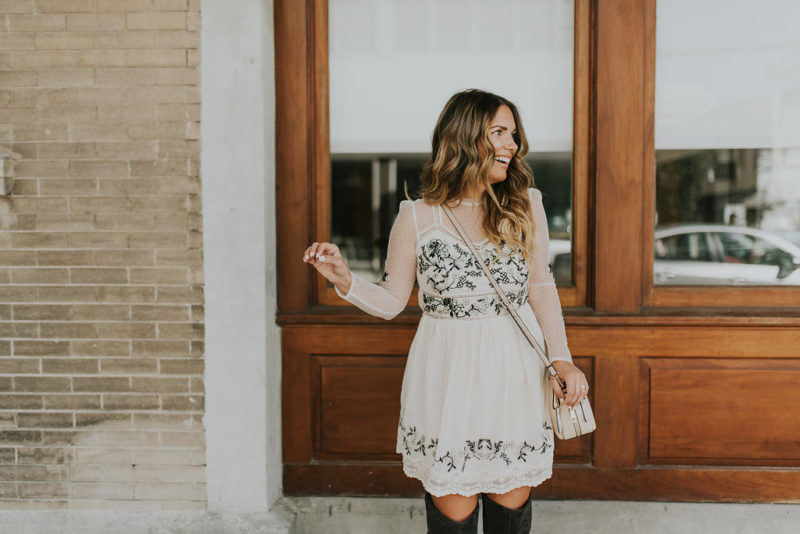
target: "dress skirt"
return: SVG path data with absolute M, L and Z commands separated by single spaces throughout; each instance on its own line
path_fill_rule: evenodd
M 409 353 L 402 384 L 400 417 L 396 451 L 402 454 L 404 473 L 420 480 L 427 491 L 435 496 L 450 494 L 504 493 L 521 486 L 537 486 L 552 475 L 553 433 L 545 403 L 550 388 L 540 359 L 509 314 L 485 317 L 456 319 L 423 314 Z M 519 309 L 519 314 L 543 347 L 543 335 L 530 304 L 526 302 Z

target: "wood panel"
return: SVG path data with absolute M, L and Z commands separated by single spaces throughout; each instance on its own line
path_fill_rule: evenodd
M 283 339 L 284 349 L 292 352 L 323 355 L 327 354 L 374 355 L 380 347 L 380 354 L 387 355 L 406 355 L 414 336 L 415 328 L 411 328 L 407 325 L 394 325 L 382 320 L 383 326 L 356 325 L 346 328 L 336 325 L 314 325 L 299 327 L 286 327 L 283 331 Z
M 347 330 L 317 327 L 286 329 L 283 339 L 284 352 L 288 357 L 284 359 L 284 419 L 293 421 L 292 427 L 284 429 L 284 444 L 292 461 L 372 459 L 378 461 L 397 461 L 395 450 L 400 395 L 406 355 L 413 338 L 413 330 L 358 328 Z M 577 439 L 557 442 L 555 449 L 556 462 L 575 464 L 591 464 L 594 434 Z M 584 371 L 591 386 L 590 401 L 594 403 L 594 358 L 575 355 L 574 360 L 576 365 Z M 383 354 L 376 354 L 375 346 L 381 347 Z
M 677 466 L 673 468 L 647 468 L 604 470 L 580 468 L 556 468 L 552 478 L 534 491 L 534 498 L 619 500 L 697 502 L 709 501 L 720 502 L 800 503 L 800 470 L 790 469 L 761 470 L 741 468 L 686 468 Z
M 284 462 L 296 462 L 307 463 L 311 461 L 313 445 L 312 436 L 312 408 L 314 401 L 312 390 L 310 358 L 307 353 L 291 350 L 291 343 L 286 343 L 287 338 L 292 339 L 291 333 L 284 332 L 282 348 L 282 388 L 281 393 L 282 425 L 282 449 Z
M 593 191 L 590 187 L 590 175 L 593 170 L 593 127 L 594 93 L 592 85 L 594 60 L 594 36 L 592 15 L 593 13 L 591 0 L 576 0 L 574 18 L 574 59 L 573 142 L 572 249 L 572 275 L 573 287 L 559 288 L 559 297 L 563 307 L 579 307 L 586 306 L 589 300 L 590 276 L 590 245 L 591 217 L 593 202 Z
M 737 502 L 800 503 L 800 470 L 771 470 L 695 468 L 612 470 L 571 467 L 554 467 L 553 477 L 532 491 L 535 499 L 575 499 L 660 501 L 681 502 Z M 422 496 L 424 490 L 418 481 L 405 476 L 400 465 L 376 465 L 372 463 L 351 462 L 346 464 L 322 465 L 313 466 L 286 464 L 284 490 L 287 495 L 362 495 Z
M 665 464 L 800 466 L 800 441 L 798 437 L 800 414 L 794 407 L 800 406 L 800 359 L 644 358 L 641 362 L 641 390 L 648 393 L 642 396 L 641 412 L 643 416 L 640 436 L 644 463 Z
M 307 24 L 311 15 L 308 1 L 292 2 L 279 0 L 274 2 L 276 82 L 276 174 L 276 205 L 278 212 L 276 219 L 277 267 L 278 291 L 278 308 L 283 311 L 306 310 L 313 300 L 315 275 L 300 259 L 312 236 L 313 220 L 310 216 L 313 206 L 309 203 L 314 155 L 313 129 L 306 127 L 313 122 L 313 114 L 307 103 L 312 96 L 313 72 L 308 69 L 310 60 Z
M 594 304 L 597 312 L 637 312 L 642 304 L 641 283 L 645 237 L 643 233 L 645 212 L 642 208 L 646 195 L 642 177 L 653 171 L 644 167 L 646 144 L 653 139 L 647 129 L 652 123 L 645 99 L 650 81 L 647 77 L 649 56 L 653 51 L 648 42 L 653 37 L 647 33 L 643 22 L 655 0 L 616 0 L 596 2 L 596 28 L 595 131 L 595 257 Z
M 757 315 L 796 313 L 800 308 L 800 287 L 795 286 L 767 287 L 739 287 L 735 286 L 719 287 L 696 286 L 694 287 L 656 287 L 652 290 L 651 305 L 655 308 L 669 308 L 685 310 L 687 308 L 712 308 L 730 310 L 749 310 L 751 314 Z
M 630 357 L 665 355 L 691 357 L 774 358 L 795 358 L 800 356 L 800 330 L 795 326 L 757 326 L 752 324 L 745 326 L 688 326 L 679 324 L 675 326 L 657 325 L 639 325 L 602 327 L 582 326 L 567 327 L 570 349 L 577 354 L 593 352 L 601 362 L 615 355 Z
M 396 442 L 402 380 L 406 358 L 397 356 L 353 357 L 329 356 L 319 356 L 312 358 L 313 380 L 319 379 L 319 393 L 314 397 L 319 400 L 318 449 L 318 459 L 345 458 L 351 455 L 362 455 L 389 456 L 389 460 L 396 460 L 395 446 Z
M 641 299 L 640 304 L 645 306 L 650 305 L 653 284 L 654 234 L 656 220 L 655 199 L 655 170 L 656 166 L 655 155 L 655 96 L 656 42 L 656 1 L 647 0 L 643 2 L 642 35 L 643 56 L 642 117 L 642 168 L 641 185 L 642 189 L 641 220 L 642 259 L 640 277 Z
M 536 492 L 542 497 L 742 500 L 788 500 L 785 480 L 798 480 L 798 452 L 796 448 L 797 418 L 786 407 L 800 400 L 793 390 L 800 370 L 800 330 L 777 321 L 774 326 L 752 326 L 746 322 L 713 326 L 673 326 L 666 324 L 630 326 L 569 326 L 567 333 L 576 362 L 589 377 L 598 430 L 590 438 L 556 443 L 556 477 Z M 385 322 L 383 327 L 367 325 L 296 325 L 283 328 L 284 370 L 284 438 L 285 486 L 287 494 L 419 494 L 419 484 L 403 475 L 399 456 L 394 452 L 401 380 L 406 355 L 415 331 L 414 323 L 397 327 Z M 755 445 L 744 440 L 732 445 L 737 454 L 719 454 L 731 444 L 713 441 L 739 439 L 730 424 L 712 430 L 712 440 L 703 438 L 704 421 L 684 425 L 695 407 L 708 408 L 708 420 L 736 422 L 740 417 L 753 418 L 757 412 L 764 424 L 750 429 L 761 440 Z M 712 466 L 736 471 L 726 476 L 754 492 L 747 495 L 738 488 L 711 488 L 706 485 L 724 480 L 713 471 Z M 788 393 L 757 406 L 752 399 L 768 395 L 772 387 Z M 699 384 L 719 381 L 712 403 Z M 786 423 L 782 433 L 768 433 L 770 421 Z M 765 379 L 754 390 L 750 383 L 755 376 Z M 670 456 L 668 451 L 677 446 L 684 452 Z M 580 354 L 592 349 L 596 352 L 591 357 Z M 678 495 L 682 483 L 687 493 Z
M 394 373 L 399 372 L 399 356 L 404 360 L 413 338 L 414 329 L 388 327 L 381 329 L 364 326 L 344 329 L 331 326 L 287 327 L 283 329 L 281 341 L 282 353 L 282 406 L 283 428 L 282 436 L 284 461 L 288 463 L 308 463 L 321 458 L 322 442 L 321 422 L 323 417 L 321 399 L 323 390 L 320 361 L 333 365 L 333 360 L 341 359 L 341 363 L 355 369 L 377 364 L 395 368 Z M 380 418 L 385 419 L 384 426 L 388 426 L 392 418 L 396 424 L 399 410 L 380 409 Z M 382 454 L 379 449 L 373 454 Z
M 595 437 L 594 465 L 599 468 L 633 468 L 638 464 L 637 429 L 638 420 L 636 415 L 638 396 L 638 371 L 637 360 L 622 353 L 601 354 L 596 357 L 595 394 L 596 403 L 593 408 L 597 425 Z
M 591 314 L 589 310 L 571 310 L 563 316 L 567 327 L 594 327 L 601 328 L 624 327 L 672 327 L 676 328 L 689 327 L 732 328 L 744 326 L 770 329 L 775 327 L 800 328 L 800 314 L 789 309 L 779 315 L 752 315 L 745 309 L 724 315 L 693 310 L 693 313 L 654 314 L 608 315 Z M 277 323 L 284 326 L 321 325 L 380 326 L 405 327 L 417 325 L 421 316 L 420 310 L 407 309 L 388 323 L 382 319 L 368 315 L 351 308 L 318 308 L 304 312 L 292 313 L 278 312 Z

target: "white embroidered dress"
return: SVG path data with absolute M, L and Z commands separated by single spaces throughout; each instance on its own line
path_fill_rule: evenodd
M 542 363 L 500 301 L 488 279 L 440 207 L 420 201 L 403 201 L 390 234 L 384 275 L 377 285 L 355 275 L 347 295 L 339 295 L 366 312 L 389 320 L 404 310 L 416 279 L 419 287 L 419 303 L 423 314 L 409 352 L 403 380 L 396 450 L 402 455 L 405 474 L 420 480 L 427 491 L 436 496 L 455 493 L 467 496 L 482 492 L 503 493 L 520 486 L 536 486 L 552 475 L 553 434 L 545 404 L 549 387 Z M 528 190 L 535 227 L 535 250 L 529 266 L 519 251 L 513 252 L 503 243 L 500 258 L 490 266 L 493 274 L 540 344 L 544 331 L 552 360 L 571 360 L 558 294 L 549 265 L 547 222 L 539 191 L 532 188 Z M 487 264 L 499 254 L 482 233 L 482 206 L 465 201 L 452 210 Z

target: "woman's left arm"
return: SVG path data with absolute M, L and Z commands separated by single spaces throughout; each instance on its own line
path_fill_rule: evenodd
M 529 290 L 528 299 L 547 342 L 549 356 L 554 366 L 567 384 L 566 404 L 573 407 L 588 391 L 588 384 L 583 373 L 572 364 L 572 357 L 567 342 L 562 310 L 554 278 L 550 268 L 549 249 L 549 234 L 546 214 L 543 206 L 541 192 L 533 188 L 529 188 L 529 195 L 535 228 L 533 255 L 529 264 Z M 560 390 L 554 388 L 560 397 Z

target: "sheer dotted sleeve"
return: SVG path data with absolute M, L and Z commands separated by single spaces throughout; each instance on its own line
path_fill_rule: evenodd
M 390 233 L 384 273 L 379 282 L 373 283 L 354 273 L 349 291 L 345 295 L 336 288 L 338 295 L 367 313 L 388 320 L 392 319 L 404 309 L 410 296 L 415 281 L 417 229 L 414 206 L 412 201 L 405 200 L 400 203 L 400 208 Z
M 529 291 L 528 300 L 541 327 L 548 345 L 549 355 L 552 361 L 562 360 L 573 361 L 568 347 L 562 310 L 553 275 L 549 263 L 549 234 L 547 221 L 540 191 L 534 188 L 529 188 L 529 194 L 535 227 L 534 244 L 535 248 L 529 270 Z

